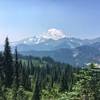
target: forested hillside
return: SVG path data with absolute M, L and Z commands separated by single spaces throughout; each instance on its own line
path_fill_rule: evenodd
M 17 47 L 16 47 L 14 56 L 12 55 L 10 47 L 8 38 L 6 38 L 5 44 L 4 51 L 0 53 L 0 100 L 100 100 L 100 69 L 96 66 L 93 64 L 88 65 L 90 66 L 84 67 L 86 66 L 77 68 L 68 64 L 67 64 L 56 62 L 52 59 L 48 57 L 38 58 L 29 57 L 25 57 L 19 56 L 19 55 L 17 51 Z

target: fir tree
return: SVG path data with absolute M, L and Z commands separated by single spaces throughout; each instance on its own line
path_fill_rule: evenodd
M 32 100 L 41 100 L 41 83 L 38 77 L 37 77 L 35 85 L 35 87 L 33 95 Z
M 61 78 L 60 89 L 59 91 L 62 92 L 66 92 L 64 91 L 68 90 L 68 83 L 67 78 L 64 73 Z
M 13 79 L 13 61 L 12 57 L 11 50 L 9 43 L 8 36 L 5 41 L 4 54 L 4 65 L 5 69 L 4 67 L 5 75 L 5 82 L 6 86 L 9 86 L 7 87 L 11 86 Z
M 15 69 L 14 74 L 16 75 L 14 75 L 17 88 L 18 90 L 19 84 L 19 69 L 18 56 L 17 48 L 16 46 L 15 53 Z

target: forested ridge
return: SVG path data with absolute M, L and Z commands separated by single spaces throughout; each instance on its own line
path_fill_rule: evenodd
M 77 68 L 68 64 L 60 63 L 61 62 L 56 62 L 52 59 L 48 57 L 38 58 L 31 57 L 26 57 L 20 56 L 17 50 L 17 46 L 14 54 L 12 54 L 8 38 L 6 38 L 5 42 L 4 51 L 0 53 L 0 100 L 100 100 L 100 69 L 94 64 L 90 64 L 89 66 L 85 67 L 77 67 Z

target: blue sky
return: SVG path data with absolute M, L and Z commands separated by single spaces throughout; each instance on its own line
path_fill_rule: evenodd
M 3 41 L 6 36 L 8 35 L 11 41 L 19 40 L 22 38 L 29 37 L 36 33 L 46 32 L 47 30 L 51 28 L 55 28 L 60 29 L 66 32 L 70 32 L 72 37 L 89 38 L 100 37 L 100 0 L 0 0 L 0 41 Z

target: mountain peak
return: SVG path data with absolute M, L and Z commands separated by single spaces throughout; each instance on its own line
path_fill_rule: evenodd
M 66 35 L 62 30 L 54 29 L 56 28 L 52 28 L 48 30 L 47 33 L 45 33 L 41 34 L 43 38 L 56 40 L 63 38 L 67 37 L 66 36 Z

